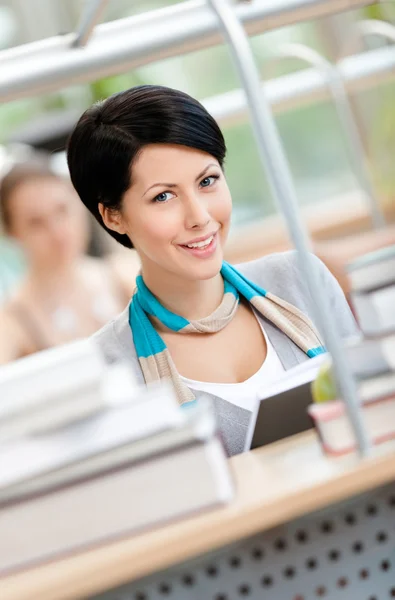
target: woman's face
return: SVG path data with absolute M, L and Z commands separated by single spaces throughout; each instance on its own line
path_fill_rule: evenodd
M 222 169 L 215 158 L 204 152 L 177 145 L 156 144 L 145 146 L 132 167 L 131 186 L 124 196 L 121 214 L 114 215 L 117 231 L 128 235 L 140 257 L 143 271 L 157 277 L 171 275 L 189 280 L 209 279 L 219 272 L 223 259 L 223 249 L 229 230 L 231 214 L 231 196 Z M 114 223 L 107 222 L 108 226 L 114 228 Z
M 69 183 L 53 178 L 41 178 L 29 179 L 19 185 L 13 190 L 8 202 L 10 227 L 8 232 L 21 246 L 30 262 L 40 268 L 56 268 L 73 260 L 84 251 L 87 243 L 88 231 L 86 216 L 74 191 Z

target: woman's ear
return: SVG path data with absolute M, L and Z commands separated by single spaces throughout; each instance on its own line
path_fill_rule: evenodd
M 125 234 L 126 230 L 124 226 L 122 216 L 119 211 L 116 211 L 105 206 L 101 203 L 98 204 L 98 209 L 102 218 L 103 222 L 107 228 L 120 234 Z

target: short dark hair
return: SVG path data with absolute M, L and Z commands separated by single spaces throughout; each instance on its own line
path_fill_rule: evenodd
M 3 226 L 5 233 L 9 233 L 12 227 L 11 200 L 12 195 L 19 186 L 27 182 L 39 180 L 46 180 L 51 179 L 64 182 L 63 178 L 57 175 L 47 166 L 38 162 L 26 162 L 14 164 L 2 179 L 0 185 L 0 221 Z
M 109 230 L 104 224 L 99 211 L 99 202 L 108 208 L 117 210 L 121 208 L 124 193 L 129 189 L 132 181 L 132 166 L 140 151 L 148 144 L 174 144 L 186 146 L 206 152 L 216 158 L 222 167 L 226 152 L 225 142 L 221 131 L 215 120 L 199 102 L 185 93 L 164 86 L 142 85 L 123 91 L 95 104 L 83 113 L 70 136 L 67 149 L 67 160 L 72 182 L 83 203 L 110 235 L 123 245 L 129 248 L 134 247 L 128 236 Z

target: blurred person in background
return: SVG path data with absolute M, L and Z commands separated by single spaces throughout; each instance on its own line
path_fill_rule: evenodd
M 69 181 L 57 175 L 42 165 L 25 163 L 13 166 L 0 182 L 0 213 L 3 231 L 20 245 L 27 262 L 26 274 L 11 295 L 0 308 L 0 363 L 5 363 L 41 350 L 92 334 L 127 305 L 134 286 L 136 273 L 131 273 L 129 278 L 108 261 L 87 256 L 86 251 L 89 240 L 89 217 Z

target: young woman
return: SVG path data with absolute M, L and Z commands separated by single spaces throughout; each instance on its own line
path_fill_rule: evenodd
M 84 254 L 88 241 L 88 226 L 87 215 L 69 181 L 62 179 L 43 167 L 33 164 L 23 164 L 13 167 L 2 181 L 0 187 L 0 212 L 5 232 L 16 240 L 23 250 L 28 264 L 26 275 L 11 297 L 0 309 L 0 364 L 13 360 L 43 349 L 92 334 L 127 305 L 132 289 L 132 276 L 127 290 L 119 277 L 101 260 L 88 257 Z
M 192 401 L 203 393 L 213 396 L 222 435 L 230 455 L 242 450 L 251 409 L 265 387 L 291 367 L 323 351 L 322 343 L 311 319 L 310 297 L 293 252 L 268 256 L 235 268 L 223 262 L 223 254 L 230 223 L 232 203 L 223 168 L 226 150 L 223 136 L 216 122 L 199 102 L 179 91 L 157 86 L 141 86 L 117 94 L 87 110 L 76 125 L 68 145 L 68 163 L 72 181 L 82 201 L 107 231 L 123 245 L 137 250 L 142 267 L 136 291 L 127 309 L 98 333 L 96 338 L 107 356 L 127 358 L 139 382 L 147 382 L 167 377 L 171 379 L 180 403 Z M 340 287 L 323 265 L 319 263 L 325 293 L 330 297 L 341 334 L 347 336 L 355 332 L 355 324 Z

